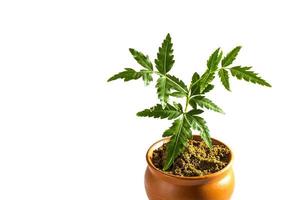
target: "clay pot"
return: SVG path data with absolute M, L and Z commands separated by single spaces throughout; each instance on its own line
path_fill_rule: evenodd
M 150 200 L 229 200 L 233 192 L 234 186 L 234 178 L 232 166 L 233 159 L 233 155 L 231 151 L 229 164 L 221 170 L 215 173 L 204 176 L 190 177 L 182 177 L 169 174 L 163 172 L 155 167 L 152 163 L 151 159 L 153 151 L 158 148 L 163 144 L 169 141 L 169 138 L 165 138 L 153 144 L 149 149 L 146 156 L 147 163 L 148 165 L 145 174 L 145 187 L 147 195 Z M 212 140 L 214 144 L 223 144 L 223 143 L 215 139 Z M 194 140 L 201 140 L 200 136 L 194 136 Z

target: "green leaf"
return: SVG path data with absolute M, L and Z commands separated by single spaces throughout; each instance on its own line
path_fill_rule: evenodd
M 186 119 L 187 118 L 182 117 L 182 118 L 175 120 L 173 124 L 169 129 L 164 132 L 164 135 L 169 136 L 171 136 L 170 140 L 167 145 L 167 155 L 166 160 L 164 164 L 163 170 L 167 170 L 170 168 L 174 161 L 179 155 L 183 150 L 186 147 L 188 140 L 192 138 L 192 134 L 190 128 L 190 126 Z
M 108 82 L 118 79 L 124 79 L 124 81 L 127 81 L 139 79 L 142 75 L 142 73 L 140 72 L 138 72 L 133 69 L 129 68 L 125 68 L 125 71 L 119 72 L 121 73 L 116 74 L 110 78 L 109 77 Z
M 173 102 L 174 107 L 179 111 L 182 113 L 183 113 L 183 108 L 181 104 L 176 102 Z
M 207 61 L 207 67 L 210 72 L 215 72 L 217 70 L 218 66 L 218 64 L 219 64 L 222 57 L 222 50 L 221 52 L 219 47 L 218 49 L 215 50 L 211 55 Z
M 156 83 L 158 97 L 161 102 L 163 108 L 165 108 L 168 102 L 169 97 L 170 93 L 170 86 L 167 81 L 167 78 L 164 76 L 160 77 L 157 81 L 157 85 Z
M 181 118 L 179 119 L 178 119 L 173 122 L 171 127 L 164 131 L 162 137 L 168 137 L 174 135 L 176 131 L 175 131 L 180 122 L 182 123 L 182 118 Z
M 159 47 L 159 51 L 157 54 L 157 58 L 155 61 L 156 67 L 160 73 L 165 74 L 170 71 L 174 63 L 174 59 L 172 46 L 173 46 L 170 34 L 167 34 L 167 35 L 164 41 L 163 42 L 161 47 Z
M 146 109 L 137 113 L 137 116 L 142 117 L 151 117 L 165 119 L 163 118 L 174 119 L 176 118 L 182 114 L 182 112 L 178 109 L 169 104 L 168 103 L 164 109 L 163 109 L 162 105 L 158 104 L 148 109 Z
M 142 78 L 146 86 L 149 85 L 150 82 L 153 81 L 152 74 L 153 73 L 146 70 L 141 70 L 142 76 Z
M 218 48 L 212 53 L 207 62 L 207 70 L 203 73 L 201 77 L 199 78 L 198 74 L 195 73 L 193 76 L 192 80 L 193 84 L 192 82 L 193 95 L 204 93 L 205 93 L 214 88 L 210 86 L 208 91 L 204 92 L 207 87 L 212 81 L 215 77 L 215 74 L 217 70 L 222 57 L 222 51 L 220 51 L 220 48 Z
M 221 68 L 218 73 L 218 74 L 223 85 L 228 91 L 232 91 L 230 89 L 229 76 L 228 71 L 226 69 L 222 68 Z
M 210 135 L 209 130 L 206 124 L 206 122 L 203 118 L 198 116 L 186 115 L 187 118 L 191 126 L 194 130 L 196 130 L 200 131 L 200 135 L 201 137 L 209 148 L 213 147 L 212 146 L 212 141 Z
M 189 99 L 189 104 L 193 109 L 197 109 L 197 104 L 194 98 L 190 98 L 192 99 Z
M 194 98 L 196 103 L 201 107 L 203 108 L 207 108 L 207 109 L 215 111 L 220 113 L 224 113 L 222 109 L 220 108 L 214 103 L 209 99 L 204 97 L 198 98 L 200 97 L 195 97 L 197 98 Z
M 196 83 L 199 81 L 200 77 L 198 73 L 196 72 L 195 72 L 192 77 L 191 84 L 191 96 L 194 95 L 196 95 L 200 93 L 200 84 Z
M 136 61 L 142 66 L 147 69 L 152 70 L 153 70 L 153 66 L 150 60 L 149 61 L 149 57 L 143 54 L 143 53 L 136 50 L 132 48 L 129 49 L 130 52 L 133 56 Z
M 171 88 L 179 92 L 181 92 L 185 94 L 189 93 L 188 92 L 188 91 L 187 87 L 183 81 L 176 77 L 172 75 L 167 74 L 166 76 L 167 76 L 169 84 L 170 84 Z
M 261 85 L 269 87 L 271 87 L 271 86 L 268 82 L 263 79 L 256 73 L 252 71 L 251 72 L 251 67 L 245 67 L 238 66 L 230 68 L 230 69 L 232 76 L 233 76 L 240 80 L 243 79 L 246 81 Z
M 202 94 L 204 94 L 210 92 L 214 87 L 214 85 L 210 84 L 208 84 L 206 88 L 203 90 Z
M 176 91 L 177 92 L 173 92 L 169 95 L 171 96 L 181 98 L 186 96 L 186 94 L 182 92 L 178 92 Z
M 178 120 L 174 121 L 171 127 L 164 131 L 162 137 L 168 137 L 173 135 L 174 134 L 174 130 L 176 125 L 176 121 Z
M 231 65 L 236 58 L 236 57 L 238 54 L 241 48 L 241 46 L 238 46 L 236 47 L 232 50 L 223 58 L 222 63 L 222 67 L 225 67 Z
M 192 115 L 198 115 L 204 112 L 203 110 L 199 109 L 194 109 L 190 110 L 187 114 Z
M 200 93 L 204 93 L 203 92 L 206 88 L 212 81 L 215 77 L 215 74 L 218 68 L 218 64 L 219 64 L 222 57 L 222 51 L 220 51 L 220 48 L 218 48 L 212 53 L 207 62 L 207 69 L 203 74 L 200 79 Z
M 203 93 L 206 88 L 212 81 L 215 77 L 215 72 L 210 72 L 210 70 L 206 70 L 206 72 L 201 76 L 200 81 L 200 93 Z

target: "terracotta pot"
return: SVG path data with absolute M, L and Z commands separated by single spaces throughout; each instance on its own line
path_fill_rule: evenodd
M 147 153 L 146 158 L 148 165 L 145 174 L 145 187 L 149 200 L 229 200 L 233 192 L 234 186 L 234 178 L 232 166 L 233 158 L 232 150 L 231 152 L 230 161 L 228 165 L 220 171 L 209 175 L 204 176 L 190 177 L 182 177 L 169 174 L 163 172 L 155 167 L 152 163 L 151 159 L 153 151 L 159 147 L 163 144 L 169 141 L 169 138 L 165 138 L 153 144 L 149 149 Z M 223 144 L 223 143 L 213 138 L 212 140 L 214 144 Z M 194 136 L 194 140 L 201 140 L 200 136 Z

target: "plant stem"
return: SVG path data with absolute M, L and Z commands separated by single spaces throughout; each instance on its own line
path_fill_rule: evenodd
M 190 97 L 191 93 L 191 89 L 192 87 L 191 83 L 189 87 L 188 94 L 186 96 L 186 100 L 184 112 L 185 114 L 187 111 L 188 107 L 191 96 Z
M 186 96 L 186 101 L 185 106 L 184 113 L 186 113 L 188 108 L 189 99 L 189 95 Z

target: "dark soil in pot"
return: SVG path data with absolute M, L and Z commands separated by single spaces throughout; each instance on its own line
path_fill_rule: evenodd
M 170 169 L 165 172 L 180 176 L 189 176 L 187 177 L 196 176 L 202 176 L 214 173 L 222 169 L 229 163 L 230 159 L 230 150 L 224 145 L 218 144 L 214 144 L 210 150 L 207 146 L 203 141 L 190 140 L 183 153 L 179 155 Z M 162 170 L 166 155 L 166 150 L 167 144 L 163 145 L 154 151 L 152 157 L 152 161 L 155 167 Z

